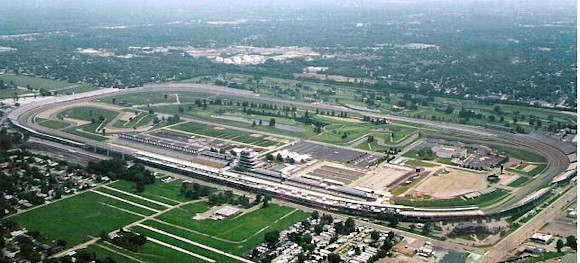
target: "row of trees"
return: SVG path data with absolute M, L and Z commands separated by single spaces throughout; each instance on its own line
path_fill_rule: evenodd
M 101 233 L 101 238 L 106 241 L 109 241 L 115 245 L 126 249 L 133 252 L 137 252 L 141 246 L 145 245 L 147 241 L 147 237 L 143 234 L 139 234 L 125 231 L 121 229 L 117 232 L 117 236 L 111 239 L 108 238 L 108 235 Z
M 183 182 L 181 187 L 180 189 L 180 193 L 184 196 L 190 199 L 195 200 L 208 196 L 216 190 L 215 188 L 203 185 L 201 185 L 197 183 Z
M 574 250 L 577 250 L 577 240 L 575 236 L 571 235 L 567 237 L 566 236 L 566 241 L 565 243 L 562 239 L 558 239 L 556 243 L 556 248 L 558 252 L 561 252 L 561 249 L 567 246 Z
M 126 161 L 116 158 L 112 159 L 99 161 L 97 163 L 90 161 L 87 166 L 87 171 L 103 176 L 107 176 L 112 180 L 120 179 L 135 182 L 136 192 L 143 192 L 146 185 L 155 183 L 155 176 L 141 164 L 134 164 L 129 166 Z

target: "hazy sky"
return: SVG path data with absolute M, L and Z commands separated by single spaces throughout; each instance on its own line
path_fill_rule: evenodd
M 212 0 L 0 0 L 0 31 L 13 30 L 13 32 L 24 32 L 33 31 L 40 27 L 49 30 L 67 29 L 67 27 L 125 23 L 152 23 L 163 21 L 206 19 L 235 19 L 246 18 L 265 19 L 295 17 L 307 17 L 316 15 L 316 9 L 332 15 L 333 10 L 340 10 L 344 12 L 352 11 L 355 16 L 358 10 L 374 11 L 389 10 L 400 10 L 405 13 L 424 12 L 444 10 L 451 11 L 464 11 L 507 16 L 518 15 L 524 10 L 532 10 L 536 12 L 553 11 L 566 13 L 567 18 L 576 15 L 576 0 L 337 0 Z M 52 28 L 44 28 L 50 24 Z

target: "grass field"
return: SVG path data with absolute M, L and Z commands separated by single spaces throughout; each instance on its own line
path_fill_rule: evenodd
M 113 119 L 120 113 L 113 111 L 105 109 L 93 107 L 76 107 L 60 113 L 56 116 L 59 118 L 70 118 L 90 122 L 94 119 L 96 123 L 90 123 L 74 127 L 70 127 L 63 130 L 66 132 L 90 139 L 98 141 L 103 141 L 108 139 L 107 137 L 100 135 L 100 131 Z
M 96 191 L 118 197 L 124 200 L 126 200 L 134 203 L 139 204 L 152 209 L 160 211 L 161 210 L 163 210 L 167 207 L 157 204 L 153 203 L 143 199 L 125 194 L 124 193 L 109 189 L 102 187 L 94 191 Z
M 65 117 L 81 120 L 88 121 L 90 122 L 94 118 L 98 120 L 101 116 L 106 119 L 106 122 L 110 121 L 118 115 L 117 112 L 101 108 L 91 107 L 76 107 L 71 109 L 70 109 L 60 113 L 57 115 L 60 119 Z
M 304 220 L 310 214 L 292 208 L 271 204 L 267 207 L 219 221 L 209 219 L 200 221 L 193 220 L 195 214 L 207 211 L 212 207 L 204 200 L 183 204 L 190 201 L 180 195 L 181 181 L 177 180 L 166 184 L 158 181 L 154 185 L 146 185 L 146 191 L 137 195 L 167 204 L 163 205 L 134 196 L 133 183 L 124 181 L 114 182 L 108 186 L 128 193 L 123 193 L 103 187 L 68 198 L 56 202 L 10 218 L 30 231 L 37 230 L 50 240 L 62 239 L 67 241 L 67 247 L 72 247 L 98 237 L 102 231 L 110 232 L 123 227 L 129 227 L 134 231 L 145 234 L 151 239 L 136 252 L 131 252 L 106 242 L 100 241 L 87 247 L 88 251 L 93 252 L 100 258 L 110 257 L 119 262 L 203 262 L 199 257 L 206 257 L 217 262 L 239 262 L 234 255 L 241 256 L 263 241 L 265 233 L 274 230 L 282 230 L 297 222 Z M 145 216 L 150 216 L 156 213 L 140 205 L 165 212 L 153 219 L 145 221 L 140 224 L 133 224 Z M 220 254 L 218 249 L 232 255 Z M 120 198 L 128 202 L 124 202 L 114 198 Z M 105 196 L 97 192 L 109 194 Z M 211 248 L 203 248 L 204 244 Z
M 230 140 L 253 145 L 263 147 L 277 146 L 281 143 L 271 140 L 267 139 L 262 136 L 256 137 L 246 132 L 223 128 L 218 128 L 202 124 L 189 122 L 172 127 L 175 129 L 191 133 L 212 137 Z
M 210 258 L 219 262 L 229 263 L 230 262 L 240 262 L 240 261 L 224 255 L 219 254 L 215 252 L 207 250 L 201 247 L 188 243 L 182 241 L 161 233 L 158 233 L 139 226 L 137 226 L 132 228 L 132 232 L 133 231 L 143 234 L 147 236 L 177 247 L 181 248 L 199 255 Z M 187 262 L 205 262 L 188 255 L 183 255 L 178 259 L 174 257 L 172 262 L 180 261 Z M 209 245 L 205 242 L 201 241 L 197 238 L 187 238 L 190 240 L 205 245 Z M 161 231 L 168 232 L 162 229 L 160 229 Z M 183 237 L 182 234 L 177 236 Z M 175 235 L 175 233 L 169 233 Z
M 136 207 L 128 205 L 120 201 L 108 198 L 92 192 L 86 192 L 76 196 L 68 198 L 64 200 L 20 214 L 11 218 L 15 222 L 31 231 L 37 230 L 48 238 L 57 240 L 58 239 L 66 240 L 69 247 L 88 241 L 93 237 L 98 237 L 102 230 L 109 232 L 131 223 L 140 219 L 141 217 L 104 205 L 107 204 L 140 213 L 147 214 L 152 214 L 146 210 Z
M 395 204 L 419 207 L 459 207 L 463 206 L 476 205 L 480 207 L 485 207 L 497 202 L 509 196 L 509 192 L 499 189 L 490 193 L 482 195 L 478 197 L 471 199 L 463 199 L 459 198 L 439 200 L 434 199 L 432 200 L 408 200 L 400 199 L 395 201 Z
M 191 219 L 192 215 L 191 211 L 179 210 L 179 209 L 171 211 L 159 217 L 162 221 L 186 227 L 192 230 L 197 231 L 228 240 L 239 242 L 266 226 L 270 225 L 276 219 L 281 217 L 293 211 L 291 208 L 274 205 L 272 205 L 265 209 L 260 209 L 254 212 L 238 217 L 230 218 L 220 221 L 208 220 L 196 221 Z
M 547 165 L 546 163 L 532 164 L 536 166 L 536 167 L 530 171 L 528 172 L 522 169 L 529 164 L 525 163 L 524 164 L 517 168 L 510 168 L 507 170 L 522 174 L 531 176 L 533 177 L 537 175 L 546 169 Z
M 12 82 L 21 87 L 27 87 L 29 84 L 31 88 L 39 90 L 39 89 L 44 88 L 51 91 L 56 91 L 60 94 L 66 94 L 79 93 L 91 91 L 99 89 L 100 88 L 94 87 L 60 81 L 20 75 L 2 74 L 1 73 L 0 77 L 6 84 Z
M 207 98 L 215 94 L 213 94 L 198 92 L 150 92 L 148 93 L 128 94 L 104 99 L 102 102 L 109 103 L 113 103 L 112 99 L 115 98 L 115 104 L 127 103 L 133 105 L 143 105 L 163 103 L 176 103 L 178 97 L 181 104 L 185 104 L 192 103 L 197 99 L 202 99 Z
M 62 121 L 46 119 L 39 118 L 35 118 L 36 123 L 42 126 L 53 129 L 62 129 L 67 127 L 71 125 L 70 124 L 66 122 Z
M 74 127 L 70 127 L 63 130 L 64 131 L 78 136 L 97 141 L 104 141 L 109 139 L 110 138 L 94 133 L 94 129 L 97 127 L 93 124 L 88 124 L 90 125 L 86 125 Z M 92 128 L 93 132 L 85 131 L 85 129 L 90 130 Z M 81 130 L 76 130 L 79 129 Z
M 383 94 L 387 99 L 381 101 L 381 105 L 377 109 L 384 113 L 426 119 L 434 118 L 440 121 L 460 123 L 465 122 L 470 125 L 477 125 L 482 126 L 489 122 L 496 125 L 505 125 L 499 120 L 503 116 L 508 123 L 512 122 L 513 116 L 518 118 L 517 124 L 529 131 L 535 129 L 528 124 L 530 114 L 540 119 L 544 127 L 558 122 L 576 124 L 575 116 L 549 109 L 503 104 L 483 105 L 473 100 L 437 97 L 427 106 L 419 106 L 415 109 L 407 109 L 403 111 L 394 110 L 393 106 L 398 101 L 404 99 L 404 94 L 400 93 Z M 259 90 L 262 96 L 274 97 L 296 101 L 309 102 L 315 93 L 319 99 L 346 105 L 352 105 L 360 107 L 367 107 L 366 103 L 356 99 L 363 91 L 367 89 L 346 84 L 332 83 L 319 83 L 314 81 L 265 77 L 260 80 Z M 238 74 L 228 74 L 228 80 L 250 87 L 256 87 L 255 81 L 250 81 L 254 76 Z M 459 117 L 459 112 L 462 108 L 473 111 L 477 114 L 482 114 L 486 118 L 471 118 L 467 119 Z M 212 84 L 216 77 L 209 76 L 204 79 L 200 78 L 193 79 L 190 81 Z M 307 88 L 291 94 L 279 92 L 279 89 L 294 89 L 299 85 Z M 444 108 L 447 104 L 456 109 L 450 115 L 435 108 Z M 334 91 L 328 95 L 319 91 L 330 91 Z M 497 105 L 502 112 L 494 111 Z M 424 98 L 427 96 L 414 96 Z M 488 117 L 493 115 L 493 120 Z
M 180 194 L 180 190 L 182 181 L 178 180 L 168 183 L 164 183 L 159 180 L 156 180 L 155 184 L 145 186 L 145 191 L 141 193 L 135 193 L 135 184 L 131 182 L 125 181 L 118 181 L 109 185 L 111 187 L 127 192 L 135 194 L 142 196 L 146 198 L 165 203 L 171 205 L 175 205 L 181 202 L 189 201 L 190 200 Z
M 384 146 L 380 145 L 375 141 L 369 143 L 366 141 L 363 142 L 356 146 L 357 149 L 368 150 L 368 151 L 383 152 L 387 151 L 392 147 Z
M 108 243 L 100 242 L 95 245 L 92 245 L 87 249 L 92 252 L 95 252 L 98 258 L 102 258 L 109 257 L 120 263 L 138 262 L 131 258 L 151 263 L 182 262 L 206 262 L 192 256 L 153 242 L 149 240 L 144 246 L 140 247 L 139 252 L 133 252 L 123 249 L 117 247 Z M 212 253 L 216 262 L 237 262 L 235 261 L 223 261 L 229 259 L 218 254 Z M 177 245 L 194 253 L 190 247 L 186 247 L 182 244 Z M 158 239 L 154 232 L 151 237 Z
M 529 162 L 546 162 L 546 159 L 542 156 L 537 154 L 522 150 L 499 146 L 493 146 L 497 149 L 501 151 L 506 153 L 508 156 Z
M 274 205 L 260 209 L 252 213 L 220 221 L 207 220 L 201 221 L 196 221 L 191 218 L 197 212 L 203 212 L 210 208 L 199 202 L 194 205 L 186 205 L 183 210 L 179 209 L 174 210 L 159 217 L 163 221 L 185 227 L 192 231 L 187 231 L 165 224 L 153 221 L 146 221 L 145 225 L 153 227 L 197 242 L 202 243 L 232 254 L 241 255 L 262 242 L 265 233 L 274 230 L 282 230 L 299 221 L 306 219 L 310 215 L 301 211 L 294 211 L 290 208 Z
M 519 177 L 519 178 L 509 184 L 508 186 L 515 187 L 520 187 L 524 185 L 531 180 L 530 179 L 530 178 L 522 176 Z
M 120 119 L 116 121 L 113 125 L 113 127 L 120 128 L 126 128 L 139 127 L 144 126 L 149 124 L 153 121 L 154 117 L 155 116 L 144 112 L 138 112 L 138 114 L 134 115 L 132 115 L 132 119 L 128 121 L 125 121 Z M 131 113 L 124 113 L 127 114 L 133 114 Z
M 413 159 L 409 159 L 405 162 L 405 166 L 412 167 L 434 167 L 438 166 L 438 165 L 422 161 L 423 160 Z
M 13 90 L 15 89 L 1 89 L 0 92 L 0 99 L 6 99 L 13 98 L 15 97 L 14 93 L 16 93 L 20 98 L 22 94 L 26 94 L 31 93 L 30 91 L 19 89 Z

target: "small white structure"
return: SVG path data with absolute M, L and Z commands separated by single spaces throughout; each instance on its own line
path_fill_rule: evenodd
M 434 250 L 433 246 L 428 243 L 424 244 L 422 247 L 418 249 L 417 254 L 420 256 L 426 257 L 430 257 L 434 254 Z
M 237 214 L 241 211 L 238 209 L 230 206 L 226 206 L 226 207 L 221 208 L 214 212 L 215 215 L 220 216 L 226 218 Z
M 542 244 L 548 244 L 553 240 L 553 236 L 549 234 L 538 233 L 534 233 L 530 238 L 531 241 Z

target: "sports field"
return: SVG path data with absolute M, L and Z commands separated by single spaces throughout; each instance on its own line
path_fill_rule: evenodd
M 147 185 L 143 193 L 135 193 L 132 182 L 118 181 L 29 211 L 9 218 L 30 231 L 37 230 L 49 239 L 62 239 L 67 241 L 67 249 L 83 243 L 88 245 L 88 250 L 96 253 L 99 258 L 110 257 L 120 262 L 176 262 L 176 260 L 184 262 L 241 262 L 248 261 L 241 256 L 263 241 L 265 233 L 274 230 L 282 230 L 308 217 L 307 213 L 292 208 L 271 204 L 265 208 L 257 206 L 236 216 L 222 220 L 194 220 L 196 214 L 208 211 L 212 207 L 203 200 L 192 201 L 180 195 L 181 180 L 165 183 L 158 181 L 152 185 Z M 136 253 L 130 252 L 103 241 L 99 241 L 99 236 L 102 231 L 109 232 L 124 228 L 148 235 L 149 242 Z

